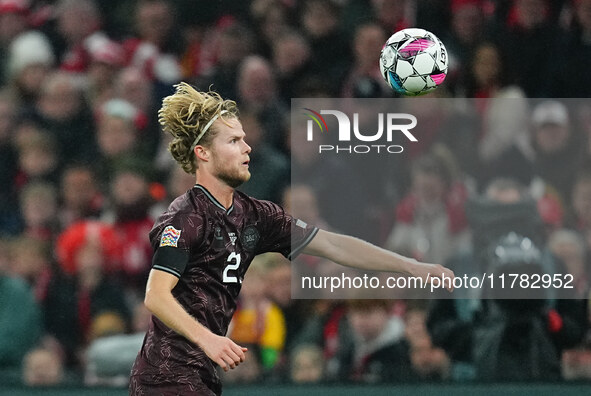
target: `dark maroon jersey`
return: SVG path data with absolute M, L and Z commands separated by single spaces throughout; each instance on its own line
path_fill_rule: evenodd
M 153 268 L 165 271 L 177 276 L 179 280 L 172 293 L 187 312 L 215 334 L 225 335 L 236 306 L 236 302 L 246 270 L 256 255 L 267 252 L 280 252 L 289 259 L 300 252 L 314 237 L 318 230 L 286 214 L 282 208 L 273 203 L 254 199 L 238 191 L 234 193 L 233 205 L 227 211 L 203 186 L 197 185 L 189 191 L 172 202 L 167 211 L 160 216 L 150 233 L 150 240 L 155 250 L 180 249 L 188 258 L 186 266 L 164 265 L 155 262 Z M 201 349 L 168 327 L 154 316 L 132 372 L 136 380 L 157 384 L 174 382 L 199 386 L 204 383 L 214 389 L 220 388 L 220 381 L 213 361 L 209 359 Z

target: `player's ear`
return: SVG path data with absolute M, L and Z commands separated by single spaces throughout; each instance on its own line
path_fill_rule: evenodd
M 204 147 L 200 145 L 198 145 L 194 148 L 194 152 L 197 158 L 203 161 L 208 161 L 210 156 L 210 151 Z

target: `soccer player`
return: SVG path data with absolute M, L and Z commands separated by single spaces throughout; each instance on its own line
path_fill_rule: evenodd
M 245 360 L 247 350 L 224 336 L 234 312 L 243 277 L 250 263 L 256 255 L 266 252 L 279 252 L 290 259 L 301 252 L 327 258 L 341 264 L 362 269 L 405 273 L 428 280 L 432 276 L 453 276 L 452 272 L 439 265 L 420 263 L 385 250 L 358 239 L 321 230 L 291 217 L 281 207 L 270 202 L 254 199 L 234 189 L 249 179 L 249 155 L 251 149 L 246 142 L 235 101 L 224 100 L 215 92 L 199 92 L 186 83 L 179 83 L 174 94 L 165 98 L 158 115 L 165 132 L 173 136 L 169 149 L 174 158 L 186 172 L 196 175 L 196 185 L 175 200 L 156 222 L 149 236 L 155 251 L 146 290 L 145 305 L 153 314 L 153 319 L 131 373 L 130 390 L 131 395 L 181 394 L 186 395 L 217 395 L 221 393 L 221 382 L 216 370 L 216 364 L 226 371 L 234 368 Z

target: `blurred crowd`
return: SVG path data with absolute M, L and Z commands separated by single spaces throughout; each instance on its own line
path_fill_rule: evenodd
M 250 346 L 248 362 L 226 375 L 226 382 L 373 382 L 591 379 L 591 338 L 588 326 L 589 260 L 591 249 L 591 105 L 584 98 L 591 97 L 591 0 L 260 0 L 238 1 L 173 0 L 0 0 L 0 382 L 33 385 L 73 384 L 123 386 L 151 318 L 141 302 L 153 252 L 147 237 L 155 217 L 195 183 L 194 176 L 184 174 L 167 152 L 168 139 L 160 131 L 156 114 L 162 98 L 181 80 L 237 101 L 250 146 L 252 179 L 241 188 L 245 193 L 285 205 L 294 215 L 319 226 L 356 235 L 360 221 L 378 225 L 365 238 L 381 246 L 426 261 L 443 263 L 465 274 L 514 265 L 535 265 L 547 273 L 569 273 L 574 275 L 574 296 L 551 295 L 525 304 L 515 304 L 469 295 L 457 300 L 294 300 L 289 297 L 293 266 L 275 254 L 258 257 L 249 271 L 229 335 L 239 344 Z M 422 27 L 438 35 L 449 51 L 449 72 L 444 85 L 430 95 L 439 98 L 476 98 L 460 118 L 433 107 L 414 109 L 426 116 L 420 141 L 382 175 L 381 190 L 354 191 L 341 199 L 352 208 L 364 207 L 362 218 L 342 217 L 331 208 L 331 186 L 365 178 L 344 160 L 313 173 L 315 157 L 290 144 L 290 98 L 394 98 L 379 72 L 378 57 L 383 44 L 392 33 L 406 27 Z M 300 166 L 302 179 L 290 181 L 291 166 Z M 318 260 L 303 256 L 304 265 L 320 267 Z M 575 105 L 558 98 L 583 98 Z

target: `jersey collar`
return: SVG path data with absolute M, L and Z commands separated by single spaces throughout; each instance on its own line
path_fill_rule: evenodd
M 214 205 L 223 210 L 228 214 L 229 214 L 233 211 L 234 207 L 233 202 L 232 204 L 227 210 L 205 187 L 199 184 L 195 184 L 195 188 L 200 189 L 208 198 Z

